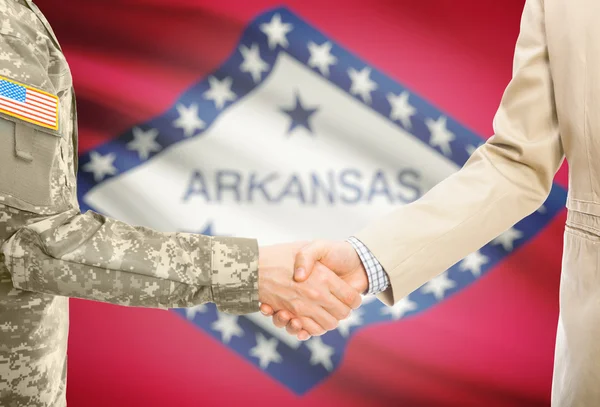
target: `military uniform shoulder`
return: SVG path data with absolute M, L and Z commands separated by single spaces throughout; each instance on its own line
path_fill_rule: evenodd
M 4 37 L 9 36 L 17 38 L 27 43 L 40 43 L 40 37 L 47 37 L 46 30 L 43 24 L 33 10 L 34 5 L 25 0 L 0 0 L 0 36 Z
M 64 57 L 53 41 L 49 32 L 40 18 L 36 13 L 37 9 L 25 0 L 0 0 L 0 77 L 33 87 L 56 95 L 57 91 L 51 82 L 48 73 L 57 69 L 56 60 L 63 64 Z

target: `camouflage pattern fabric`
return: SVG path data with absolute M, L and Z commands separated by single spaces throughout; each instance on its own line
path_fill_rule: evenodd
M 134 227 L 93 212 L 81 213 L 76 199 L 77 135 L 75 101 L 70 70 L 52 30 L 38 8 L 29 0 L 0 0 L 0 77 L 59 97 L 58 130 L 48 129 L 0 110 L 0 405 L 8 407 L 66 406 L 66 351 L 68 332 L 68 296 L 131 306 L 168 308 L 192 306 L 213 301 L 221 311 L 240 314 L 258 311 L 258 247 L 255 239 L 219 238 L 183 233 L 162 233 L 143 227 Z M 24 160 L 19 149 L 28 149 L 31 158 Z

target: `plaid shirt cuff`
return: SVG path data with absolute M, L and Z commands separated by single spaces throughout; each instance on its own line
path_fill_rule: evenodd
M 371 252 L 361 241 L 354 237 L 350 237 L 347 241 L 351 244 L 356 251 L 367 273 L 369 287 L 364 295 L 375 294 L 386 290 L 390 285 L 389 278 L 382 266 L 376 258 Z

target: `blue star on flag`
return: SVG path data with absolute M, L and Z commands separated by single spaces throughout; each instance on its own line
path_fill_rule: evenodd
M 313 132 L 309 121 L 312 115 L 318 111 L 318 108 L 306 108 L 303 106 L 298 93 L 296 93 L 296 98 L 294 107 L 290 109 L 281 108 L 281 111 L 286 114 L 291 118 L 291 123 L 289 128 L 286 134 L 290 134 L 295 128 L 300 127 L 304 127 L 309 133 L 313 134 Z

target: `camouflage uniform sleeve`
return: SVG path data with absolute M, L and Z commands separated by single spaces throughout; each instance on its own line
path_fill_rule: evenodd
M 214 302 L 221 311 L 240 314 L 258 311 L 258 246 L 254 239 L 215 237 L 184 233 L 162 233 L 143 227 L 134 227 L 89 211 L 83 214 L 74 209 L 59 214 L 49 216 L 21 228 L 4 243 L 2 250 L 15 287 L 24 290 L 107 302 L 121 305 L 164 308 L 193 306 L 205 302 Z

